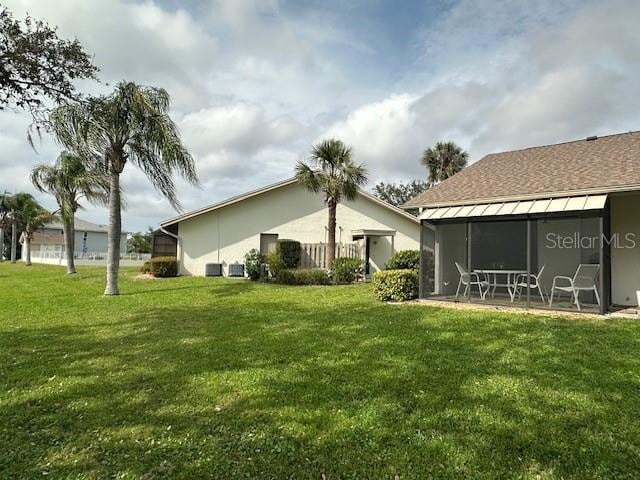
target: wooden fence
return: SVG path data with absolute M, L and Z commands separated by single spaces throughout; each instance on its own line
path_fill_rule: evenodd
M 301 259 L 300 264 L 301 268 L 326 268 L 327 247 L 327 243 L 303 243 L 301 246 Z M 336 252 L 335 257 L 362 258 L 361 247 L 356 243 L 336 243 Z

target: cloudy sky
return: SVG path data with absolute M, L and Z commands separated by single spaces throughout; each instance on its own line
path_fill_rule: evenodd
M 305 157 L 315 140 L 337 136 L 352 145 L 356 161 L 367 163 L 371 186 L 379 180 L 394 181 L 426 177 L 419 161 L 421 150 L 439 140 L 453 140 L 469 151 L 472 162 L 490 152 L 640 129 L 640 4 L 637 0 L 589 1 L 565 0 L 447 0 L 435 1 L 355 0 L 160 0 L 139 2 L 115 0 L 2 0 L 18 17 L 28 13 L 58 26 L 61 37 L 77 37 L 95 58 L 103 85 L 82 84 L 83 92 L 109 92 L 108 84 L 124 79 L 166 88 L 173 97 L 172 114 L 196 160 L 202 189 L 180 184 L 180 198 L 186 211 L 290 176 L 296 161 Z M 0 189 L 33 191 L 27 176 L 33 164 L 54 161 L 59 147 L 45 137 L 35 153 L 26 142 L 27 117 L 7 112 L 0 114 Z M 122 174 L 129 207 L 123 217 L 124 227 L 131 231 L 144 229 L 175 213 L 131 164 Z M 90 207 L 79 216 L 100 223 L 106 223 L 105 209 Z M 38 198 L 51 209 L 55 206 L 50 197 L 39 193 Z

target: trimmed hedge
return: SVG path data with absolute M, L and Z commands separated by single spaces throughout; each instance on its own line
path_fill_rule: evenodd
M 322 269 L 280 269 L 276 275 L 276 281 L 279 283 L 289 285 L 326 285 L 330 283 L 330 279 L 326 271 Z
M 150 260 L 148 260 L 144 262 L 140 270 L 142 274 L 151 274 L 151 264 Z
M 387 270 L 408 269 L 419 270 L 420 266 L 420 254 L 419 250 L 401 250 L 392 255 L 392 256 L 385 265 L 385 269 Z
M 372 279 L 373 292 L 376 298 L 381 301 L 396 301 L 396 302 L 414 299 L 418 296 L 419 281 L 418 272 L 412 269 L 398 269 L 394 270 L 387 270 L 374 273 Z
M 277 251 L 284 264 L 285 268 L 291 269 L 299 267 L 301 256 L 301 245 L 299 241 L 282 239 L 278 241 L 277 246 Z
M 149 263 L 149 272 L 155 277 L 176 277 L 178 273 L 178 263 L 176 257 L 156 257 L 151 259 L 145 263 Z
M 336 259 L 333 264 L 331 272 L 331 277 L 334 283 L 353 283 L 363 272 L 363 260 L 356 258 L 341 257 Z

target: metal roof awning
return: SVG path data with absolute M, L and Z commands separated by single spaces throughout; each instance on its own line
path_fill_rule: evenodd
M 464 205 L 445 207 L 438 207 L 426 209 L 420 214 L 419 219 L 424 220 L 435 220 L 457 218 L 469 218 L 493 216 L 497 216 L 552 213 L 603 209 L 608 195 L 602 195 L 590 195 L 541 199 L 535 200 L 513 201 Z

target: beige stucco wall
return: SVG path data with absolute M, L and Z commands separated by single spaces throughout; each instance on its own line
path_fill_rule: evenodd
M 637 297 L 636 292 L 640 290 L 640 194 L 624 194 L 611 197 L 611 233 L 618 236 L 619 244 L 617 248 L 612 245 L 611 250 L 611 265 L 612 303 L 619 305 L 637 305 Z M 630 237 L 624 238 L 629 233 Z
M 296 184 L 291 184 L 216 210 L 180 222 L 178 232 L 180 239 L 178 246 L 178 257 L 181 262 L 181 274 L 201 276 L 205 274 L 205 263 L 223 263 L 224 275 L 228 274 L 228 265 L 234 263 L 244 263 L 244 254 L 252 248 L 260 249 L 260 233 L 275 233 L 282 239 L 293 239 L 305 243 L 327 242 L 325 230 L 328 214 L 321 195 L 309 193 Z M 352 242 L 351 231 L 355 229 L 391 229 L 397 231 L 394 241 L 394 251 L 406 249 L 419 249 L 420 228 L 419 224 L 378 204 L 360 194 L 354 202 L 344 201 L 337 206 L 337 222 L 336 241 L 345 243 Z M 371 240 L 371 265 L 374 270 L 381 268 L 391 255 L 390 241 L 386 237 Z

